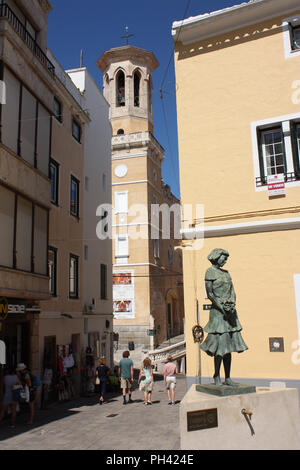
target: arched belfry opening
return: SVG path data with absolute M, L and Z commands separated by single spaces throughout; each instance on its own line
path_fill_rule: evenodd
M 140 107 L 140 89 L 141 79 L 141 75 L 139 71 L 136 71 L 134 74 L 134 106 L 136 107 Z
M 118 107 L 125 106 L 125 75 L 123 71 L 121 70 L 120 69 L 116 76 L 116 106 Z
M 97 63 L 103 74 L 104 80 L 104 89 L 108 88 L 107 99 L 110 105 L 110 119 L 114 136 L 118 134 L 117 133 L 120 128 L 124 129 L 125 134 L 144 131 L 149 131 L 153 134 L 153 122 L 152 101 L 151 97 L 152 91 L 152 74 L 159 64 L 153 53 L 130 45 L 120 47 L 111 49 L 103 53 Z M 109 77 L 109 85 L 105 83 L 105 79 L 106 73 Z

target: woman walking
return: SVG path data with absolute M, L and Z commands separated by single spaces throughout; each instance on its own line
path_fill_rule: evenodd
M 106 362 L 104 358 L 103 358 L 99 360 L 99 364 L 97 368 L 96 369 L 96 380 L 99 379 L 100 383 L 100 393 L 99 404 L 102 405 L 104 401 L 104 397 L 106 392 L 106 385 L 107 387 L 109 369 L 106 365 Z
M 177 369 L 176 365 L 173 361 L 172 355 L 167 358 L 167 363 L 165 364 L 164 371 L 164 384 L 166 385 L 168 397 L 168 404 L 171 405 L 175 405 L 175 396 L 176 380 L 176 376 L 178 372 Z
M 30 425 L 34 424 L 33 423 L 34 413 L 34 407 L 36 399 L 37 390 L 33 382 L 33 377 L 26 365 L 24 363 L 20 363 L 19 365 L 18 363 L 16 370 L 19 374 L 20 381 L 23 386 L 27 386 L 29 390 L 29 421 L 26 423 Z
M 139 379 L 139 389 L 144 392 L 144 404 L 147 405 L 152 405 L 151 396 L 153 388 L 153 384 L 154 380 L 153 375 L 152 364 L 150 358 L 145 358 L 143 362 L 143 364 L 140 370 Z
M 11 407 L 11 423 L 10 427 L 15 427 L 17 402 L 13 399 L 13 386 L 20 384 L 18 377 L 13 369 L 6 369 L 5 373 L 4 382 L 4 386 L 5 388 L 3 400 L 2 407 L 0 415 L 0 420 L 1 422 L 9 406 Z

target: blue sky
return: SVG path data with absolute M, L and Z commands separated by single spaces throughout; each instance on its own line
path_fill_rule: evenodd
M 170 63 L 170 59 L 173 49 L 173 42 L 171 34 L 171 28 L 173 21 L 182 20 L 186 11 L 185 17 L 194 16 L 228 7 L 243 2 L 239 0 L 127 0 L 127 2 L 116 0 L 107 1 L 97 0 L 50 0 L 54 10 L 49 14 L 48 46 L 65 69 L 80 67 L 80 52 L 83 48 L 83 65 L 87 67 L 96 82 L 102 90 L 102 75 L 95 63 L 105 50 L 125 45 L 125 39 L 120 38 L 125 34 L 125 26 L 129 26 L 129 33 L 135 35 L 129 39 L 130 44 L 153 52 L 161 66 L 153 74 L 154 135 L 165 150 L 165 161 L 163 165 L 163 179 L 171 188 L 175 196 L 179 196 L 178 148 L 177 133 L 175 79 L 173 56 Z M 163 108 L 160 96 L 160 89 L 163 82 L 163 96 L 166 119 L 164 117 Z

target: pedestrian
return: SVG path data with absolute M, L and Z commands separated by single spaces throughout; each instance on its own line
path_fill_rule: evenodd
M 175 393 L 176 383 L 177 367 L 173 360 L 172 356 L 168 356 L 167 361 L 167 362 L 164 367 L 164 384 L 166 385 L 168 398 L 168 404 L 173 405 L 175 405 Z
M 15 372 L 12 368 L 8 368 L 5 370 L 4 383 L 4 394 L 1 412 L 0 413 L 0 421 L 2 421 L 9 406 L 10 406 L 11 410 L 11 423 L 10 427 L 15 428 L 16 415 L 17 403 L 14 399 L 13 394 L 13 386 L 20 384 L 19 378 Z
M 96 382 L 98 377 L 100 384 L 100 393 L 99 404 L 102 405 L 104 401 L 104 397 L 106 392 L 106 388 L 108 381 L 109 368 L 106 366 L 106 362 L 104 358 L 103 358 L 99 360 L 99 364 L 97 368 L 96 369 Z
M 118 373 L 119 379 L 121 386 L 123 398 L 123 402 L 124 406 L 127 402 L 126 401 L 126 390 L 128 390 L 129 399 L 129 403 L 132 403 L 131 394 L 131 390 L 133 382 L 133 375 L 134 371 L 133 366 L 134 366 L 133 362 L 130 358 L 129 360 L 130 352 L 128 351 L 124 351 L 123 353 L 123 357 L 120 362 L 119 364 Z
M 151 396 L 153 388 L 153 384 L 154 382 L 152 366 L 151 359 L 147 357 L 147 358 L 144 359 L 143 364 L 140 370 L 139 379 L 139 389 L 144 392 L 144 404 L 147 405 L 152 405 Z
M 34 413 L 34 406 L 36 398 L 36 387 L 34 386 L 33 377 L 26 365 L 24 363 L 20 363 L 19 365 L 18 363 L 16 370 L 19 374 L 19 378 L 21 383 L 24 387 L 27 386 L 29 390 L 29 421 L 26 423 L 30 425 L 34 424 L 33 423 Z

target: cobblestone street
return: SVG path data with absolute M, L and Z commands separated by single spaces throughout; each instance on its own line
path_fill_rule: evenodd
M 15 429 L 9 429 L 9 420 L 4 420 L 0 425 L 0 450 L 162 450 L 180 450 L 179 419 L 179 403 L 185 393 L 185 376 L 178 376 L 176 392 L 176 406 L 168 405 L 167 396 L 161 375 L 157 375 L 152 398 L 153 406 L 145 406 L 143 400 L 143 393 L 136 389 L 132 395 L 134 403 L 123 405 L 122 394 L 107 394 L 108 401 L 103 405 L 99 406 L 97 395 L 72 401 L 57 405 L 47 410 L 36 410 L 34 426 L 25 425 L 28 417 L 25 413 L 18 416 Z

